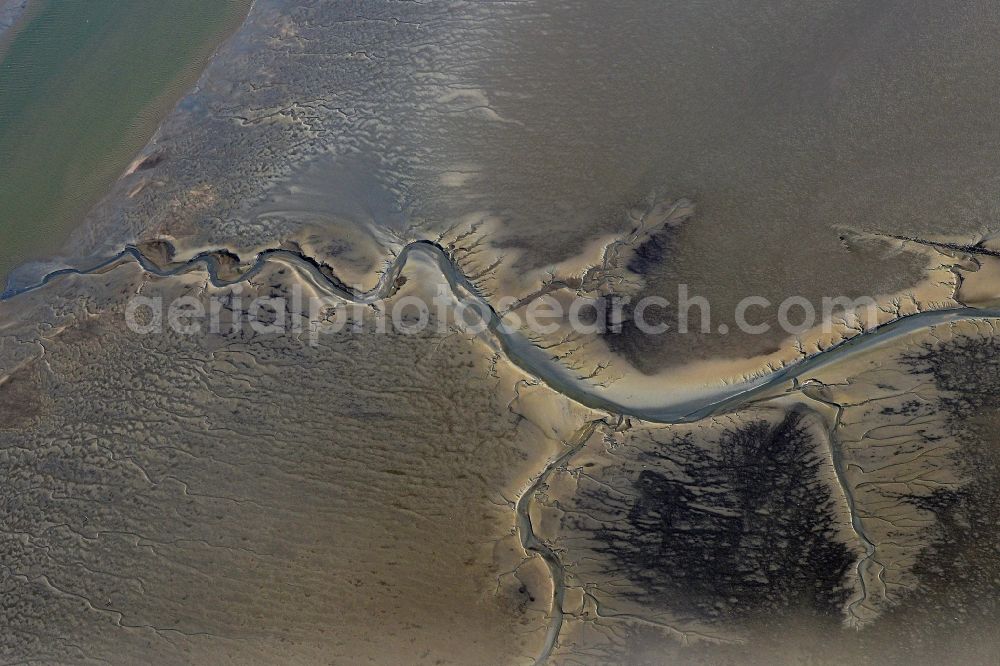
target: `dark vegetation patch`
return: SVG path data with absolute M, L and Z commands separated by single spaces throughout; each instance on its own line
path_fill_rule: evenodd
M 601 488 L 589 493 L 588 501 L 625 515 L 625 519 L 612 521 L 594 534 L 603 545 L 597 549 L 642 592 L 637 594 L 644 603 L 714 618 L 747 619 L 783 611 L 811 612 L 821 616 L 837 616 L 846 600 L 845 575 L 856 559 L 851 550 L 836 540 L 835 505 L 830 489 L 819 473 L 823 459 L 799 411 L 792 411 L 777 425 L 760 419 L 723 433 L 715 447 L 706 447 L 689 436 L 677 436 L 639 455 L 648 468 L 639 473 L 630 492 L 625 497 Z
M 626 266 L 628 270 L 636 274 L 645 276 L 653 269 L 662 264 L 674 250 L 674 238 L 677 232 L 673 227 L 664 226 L 651 232 L 646 239 L 634 249 L 631 257 Z
M 922 660 L 935 651 L 946 651 L 947 642 L 939 640 L 944 633 L 953 641 L 968 631 L 983 651 L 996 650 L 995 640 L 980 635 L 983 626 L 995 626 L 1000 618 L 1000 435 L 1000 342 L 992 338 L 959 338 L 942 345 L 929 345 L 902 358 L 914 373 L 931 375 L 940 393 L 939 406 L 947 415 L 949 431 L 961 447 L 953 461 L 965 481 L 958 487 L 943 486 L 927 496 L 905 498 L 912 504 L 934 515 L 934 526 L 928 529 L 928 546 L 918 555 L 913 571 L 920 582 L 916 589 L 908 592 L 886 620 L 906 635 L 901 644 Z

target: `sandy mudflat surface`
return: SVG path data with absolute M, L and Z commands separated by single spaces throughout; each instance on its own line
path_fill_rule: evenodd
M 260 0 L 136 157 L 131 152 L 63 252 L 17 269 L 0 306 L 0 656 L 7 661 L 149 663 L 703 664 L 996 662 L 1000 569 L 998 276 L 994 41 L 1000 12 L 989 3 L 653 3 L 349 3 Z M 562 320 L 548 333 L 496 324 L 542 299 L 674 297 L 682 283 L 712 304 L 710 330 L 643 334 L 626 308 L 620 331 L 578 332 Z M 862 323 L 842 312 L 831 327 L 782 332 L 774 309 L 757 311 L 770 334 L 740 333 L 732 317 L 737 302 L 750 294 L 770 299 L 872 296 L 876 318 Z M 139 334 L 125 319 L 135 297 L 220 306 L 221 330 Z M 317 337 L 288 305 L 294 293 L 325 297 L 357 327 Z M 438 298 L 425 330 L 412 334 L 388 326 L 394 306 Z M 463 330 L 457 318 L 472 303 L 495 317 L 485 331 Z M 250 314 L 239 305 L 256 297 L 290 299 Z M 297 325 L 277 331 L 254 328 L 280 319 Z

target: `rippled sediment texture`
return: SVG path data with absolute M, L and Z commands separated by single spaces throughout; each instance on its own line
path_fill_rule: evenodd
M 4 658 L 70 662 L 549 663 L 989 663 L 996 660 L 998 508 L 996 279 L 993 101 L 997 82 L 983 50 L 995 36 L 996 9 L 986 4 L 947 10 L 930 3 L 697 4 L 691 3 L 337 3 L 258 0 L 248 20 L 78 234 L 67 258 L 21 268 L 10 283 L 16 292 L 69 265 L 79 268 L 0 302 L 0 450 L 4 479 L 0 564 Z M 219 298 L 285 295 L 294 287 L 364 304 L 358 317 L 372 325 L 399 299 L 449 288 L 456 302 L 554 296 L 668 293 L 674 281 L 686 281 L 724 314 L 742 295 L 878 295 L 881 327 L 865 333 L 845 322 L 828 335 L 679 338 L 495 334 L 336 334 L 310 346 L 307 334 L 232 333 L 136 336 L 123 325 L 129 296 Z

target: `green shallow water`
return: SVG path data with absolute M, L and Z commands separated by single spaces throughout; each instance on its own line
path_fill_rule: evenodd
M 219 43 L 240 23 L 250 5 L 249 0 L 36 0 L 0 57 L 0 275 L 22 262 L 56 252 L 63 246 L 73 226 L 122 173 L 181 94 L 191 86 Z

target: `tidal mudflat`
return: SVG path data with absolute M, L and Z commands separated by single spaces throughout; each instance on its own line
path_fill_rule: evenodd
M 989 48 L 1000 13 L 989 4 L 952 8 L 930 3 L 584 3 L 345 3 L 261 0 L 62 250 L 14 269 L 0 302 L 0 452 L 4 477 L 0 567 L 3 658 L 58 662 L 551 664 L 994 663 L 1000 579 L 998 517 L 998 270 L 994 59 Z M 566 307 L 542 329 L 527 316 L 544 299 Z M 647 331 L 640 304 L 652 296 L 658 322 L 672 327 Z M 695 300 L 689 330 L 680 330 L 681 293 Z M 596 313 L 581 325 L 569 315 L 584 300 Z M 462 318 L 472 308 L 484 314 L 484 327 L 471 329 Z M 323 299 L 323 311 L 302 310 L 302 299 Z M 750 327 L 739 305 L 754 297 Z

